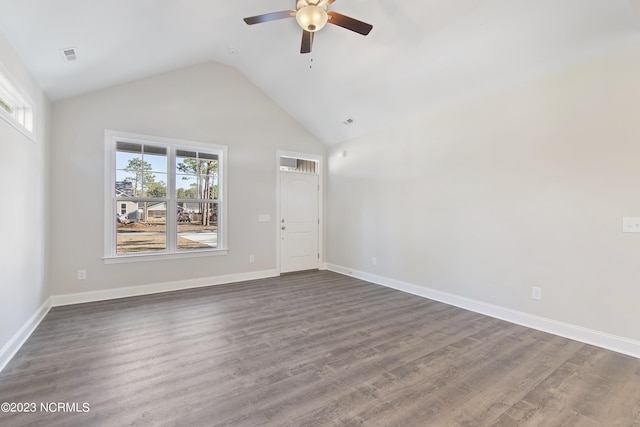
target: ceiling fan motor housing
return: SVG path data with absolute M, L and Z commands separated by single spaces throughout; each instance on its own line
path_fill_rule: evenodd
M 297 10 L 296 15 L 296 19 L 299 25 L 305 30 L 311 32 L 317 31 L 324 27 L 327 22 L 328 18 L 325 8 L 314 5 L 307 5 Z

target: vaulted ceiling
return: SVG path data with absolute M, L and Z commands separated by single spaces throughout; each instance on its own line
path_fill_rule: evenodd
M 0 30 L 13 46 L 48 96 L 53 101 L 194 64 L 213 60 L 236 68 L 324 143 L 331 144 L 368 133 L 414 115 L 534 77 L 544 75 L 626 43 L 640 43 L 639 0 L 336 0 L 329 9 L 374 25 L 372 32 L 366 37 L 330 24 L 316 34 L 311 54 L 300 55 L 301 30 L 293 18 L 249 26 L 242 21 L 244 17 L 295 8 L 295 0 L 111 0 L 107 1 L 65 0 L 0 0 Z M 64 62 L 59 49 L 76 47 L 77 61 Z M 343 123 L 351 117 L 353 124 Z

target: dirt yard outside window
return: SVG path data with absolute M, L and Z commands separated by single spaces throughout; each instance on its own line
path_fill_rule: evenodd
M 117 223 L 117 254 L 129 254 L 158 252 L 166 249 L 166 228 L 165 224 L 159 223 L 156 224 L 137 222 L 126 224 Z M 209 249 L 217 246 L 205 243 L 192 239 L 196 236 L 201 235 L 215 236 L 217 233 L 217 225 L 204 226 L 192 223 L 178 224 L 178 248 L 186 250 L 199 249 Z

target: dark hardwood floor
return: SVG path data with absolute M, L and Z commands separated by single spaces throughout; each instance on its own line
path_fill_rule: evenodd
M 36 413 L 0 413 L 1 426 L 370 426 L 640 426 L 640 360 L 329 272 L 298 273 L 270 279 L 94 303 L 53 308 L 0 376 L 0 402 L 37 404 Z M 55 411 L 44 412 L 40 403 Z

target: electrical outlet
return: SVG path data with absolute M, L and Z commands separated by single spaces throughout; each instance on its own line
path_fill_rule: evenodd
M 255 256 L 253 255 L 249 255 L 249 261 L 250 263 L 254 263 L 255 261 Z
M 85 280 L 86 278 L 86 270 L 78 270 L 77 272 L 77 276 L 78 280 Z
M 636 217 L 626 217 L 624 218 L 623 219 L 623 232 L 628 233 L 640 233 L 640 218 Z
M 541 300 L 542 298 L 542 290 L 540 287 L 536 287 L 534 286 L 532 287 L 531 288 L 531 298 L 537 300 Z
M 376 257 L 372 257 L 372 265 L 377 265 L 377 259 Z

